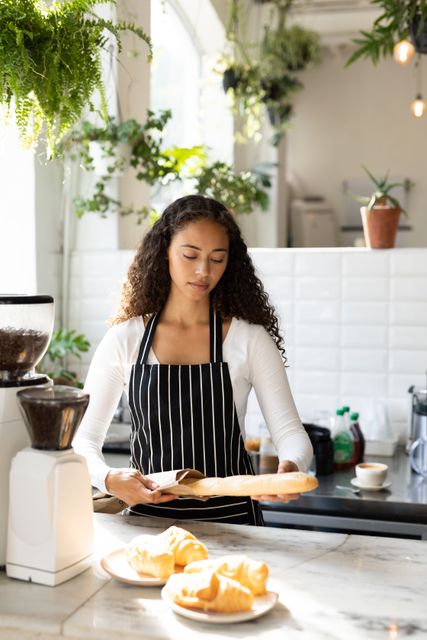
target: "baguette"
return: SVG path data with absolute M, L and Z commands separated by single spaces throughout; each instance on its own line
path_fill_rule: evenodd
M 224 478 L 214 477 L 199 479 L 185 478 L 177 485 L 167 488 L 165 492 L 181 496 L 249 496 L 290 494 L 307 492 L 317 488 L 318 482 L 315 477 L 301 472 L 290 472 L 286 473 L 276 474 L 229 476 Z

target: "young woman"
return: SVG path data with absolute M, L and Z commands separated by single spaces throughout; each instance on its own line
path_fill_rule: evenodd
M 285 356 L 276 316 L 254 268 L 237 224 L 227 209 L 215 200 L 200 196 L 189 196 L 178 199 L 168 207 L 143 240 L 130 267 L 119 312 L 93 357 L 85 387 L 91 398 L 89 406 L 74 442 L 75 450 L 86 456 L 93 485 L 127 502 L 131 514 L 258 525 L 264 524 L 258 503 L 248 498 L 219 497 L 203 501 L 161 494 L 147 474 L 174 469 L 195 468 L 209 476 L 224 476 L 254 473 L 250 458 L 244 448 L 244 421 L 249 391 L 254 388 L 266 422 L 279 455 L 278 473 L 308 469 L 312 455 L 311 445 L 298 416 L 289 388 L 283 360 Z M 132 420 L 130 469 L 115 469 L 107 467 L 101 452 L 104 439 L 123 390 L 127 392 Z M 295 496 L 268 496 L 273 500 L 288 500 Z

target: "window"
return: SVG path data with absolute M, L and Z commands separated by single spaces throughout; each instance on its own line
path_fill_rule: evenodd
M 154 55 L 151 70 L 150 102 L 152 110 L 172 109 L 172 118 L 165 131 L 164 142 L 166 146 L 190 146 L 204 144 L 209 148 L 209 160 L 220 159 L 231 163 L 233 156 L 233 119 L 227 106 L 220 75 L 212 71 L 217 57 L 222 48 L 225 36 L 223 27 L 209 0 L 166 0 L 162 2 L 155 0 L 151 3 L 151 36 L 153 41 Z M 171 185 L 160 190 L 153 189 L 152 206 L 160 212 L 167 204 L 187 191 L 189 186 L 181 183 Z

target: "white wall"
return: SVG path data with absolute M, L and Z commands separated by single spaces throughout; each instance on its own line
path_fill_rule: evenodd
M 59 161 L 51 161 L 47 163 L 34 157 L 35 181 L 35 221 L 37 292 L 52 295 L 55 301 L 55 316 L 57 325 L 62 325 L 62 274 L 63 260 L 62 251 L 64 215 L 62 193 L 62 167 Z
M 0 231 L 0 291 L 4 293 L 29 293 L 33 294 L 37 291 L 36 276 L 35 212 L 34 194 L 35 190 L 35 175 L 33 155 L 31 151 L 23 149 L 18 139 L 18 132 L 11 122 L 9 125 L 2 124 L 0 131 L 0 160 L 1 192 Z
M 344 69 L 344 64 L 350 51 L 339 49 L 327 52 L 321 65 L 305 72 L 302 77 L 306 89 L 295 100 L 295 117 L 288 135 L 288 167 L 292 180 L 307 194 L 321 194 L 331 202 L 339 220 L 344 198 L 342 188 L 342 180 L 365 176 L 360 164 L 366 165 L 375 175 L 384 175 L 389 169 L 392 175 L 410 178 L 415 184 L 409 195 L 408 210 L 410 217 L 408 223 L 413 226 L 413 231 L 406 234 L 406 246 L 427 246 L 427 214 L 426 210 L 427 192 L 425 146 L 427 139 L 427 116 L 417 121 L 410 112 L 410 103 L 415 98 L 416 87 L 413 67 L 401 67 L 391 60 L 383 61 L 376 67 L 364 60 Z M 423 84 L 427 93 L 427 65 L 423 66 Z
M 378 401 L 383 400 L 388 411 L 393 432 L 404 438 L 409 402 L 408 387 L 413 384 L 424 385 L 427 362 L 427 249 L 401 249 L 372 251 L 364 249 L 252 249 L 251 253 L 260 275 L 280 317 L 288 356 L 288 375 L 298 408 L 304 420 L 310 420 L 316 411 L 332 411 L 345 403 L 361 413 L 361 423 L 368 435 L 376 435 L 375 413 Z M 85 333 L 92 343 L 91 351 L 84 355 L 79 372 L 84 376 L 94 350 L 107 329 L 106 318 L 116 310 L 120 286 L 133 255 L 132 251 L 76 252 L 72 260 L 71 315 L 72 325 Z M 253 395 L 249 402 L 247 428 L 260 423 L 260 413 Z

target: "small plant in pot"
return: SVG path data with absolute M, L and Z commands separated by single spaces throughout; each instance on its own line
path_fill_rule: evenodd
M 364 205 L 361 209 L 362 220 L 365 238 L 366 246 L 370 248 L 381 249 L 393 248 L 395 245 L 397 230 L 401 213 L 408 215 L 398 200 L 390 194 L 391 190 L 402 185 L 406 190 L 412 184 L 407 181 L 403 183 L 389 181 L 389 171 L 383 178 L 375 178 L 367 168 L 363 166 L 363 168 L 375 186 L 375 191 L 369 196 L 352 196 Z

